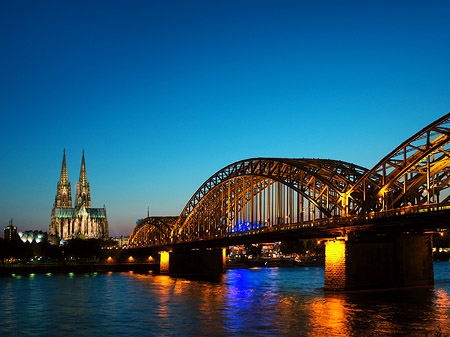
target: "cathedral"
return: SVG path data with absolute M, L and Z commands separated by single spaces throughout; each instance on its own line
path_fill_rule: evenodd
M 85 163 L 84 150 L 83 153 L 79 180 L 76 184 L 75 191 L 75 208 L 72 207 L 71 186 L 68 177 L 66 162 L 65 149 L 64 152 L 60 179 L 57 185 L 57 191 L 54 205 L 51 216 L 51 223 L 49 229 L 50 235 L 55 235 L 62 239 L 68 240 L 77 237 L 94 238 L 98 239 L 103 238 L 108 238 L 108 223 L 106 215 L 106 208 L 91 208 L 90 187 L 87 179 Z

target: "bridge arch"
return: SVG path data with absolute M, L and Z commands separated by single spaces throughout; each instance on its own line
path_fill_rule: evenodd
M 127 246 L 131 247 L 136 246 L 142 247 L 143 246 L 157 245 L 164 244 L 171 231 L 174 224 L 179 217 L 146 217 L 138 222 L 130 236 Z
M 408 206 L 429 204 L 449 201 L 450 165 L 450 112 L 442 117 L 428 125 L 401 144 L 377 163 L 372 169 L 368 171 L 348 190 L 347 194 L 360 199 L 360 203 L 353 204 L 354 208 L 349 211 L 353 214 L 364 214 L 375 211 L 385 211 Z
M 347 162 L 325 159 L 255 158 L 238 161 L 220 170 L 203 183 L 186 205 L 179 217 L 152 217 L 144 219 L 136 226 L 129 240 L 129 245 L 162 245 L 169 243 L 216 238 L 222 238 L 235 231 L 279 226 L 278 229 L 287 224 L 298 229 L 297 224 L 312 223 L 316 220 L 327 220 L 320 224 L 333 223 L 342 224 L 372 218 L 365 216 L 372 212 L 379 212 L 381 216 L 392 212 L 382 212 L 412 206 L 427 206 L 421 210 L 440 204 L 450 203 L 450 112 L 430 124 L 406 140 L 381 160 L 370 170 Z
M 225 231 L 239 230 L 236 226 L 243 223 L 246 227 L 276 225 L 303 221 L 305 217 L 322 218 L 345 215 L 347 206 L 344 201 L 345 191 L 353 185 L 368 169 L 342 161 L 311 159 L 254 158 L 236 162 L 217 172 L 204 183 L 191 198 L 182 212 L 172 231 L 174 240 L 206 236 L 216 236 L 223 235 Z M 263 200 L 268 199 L 268 203 L 265 208 Z

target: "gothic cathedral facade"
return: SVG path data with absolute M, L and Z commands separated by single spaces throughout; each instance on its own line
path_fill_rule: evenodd
M 57 191 L 54 205 L 52 210 L 51 219 L 49 230 L 49 235 L 55 235 L 62 239 L 68 240 L 76 237 L 95 238 L 97 239 L 108 238 L 109 234 L 106 212 L 106 208 L 91 208 L 90 187 L 87 179 L 85 163 L 84 150 L 83 153 L 79 180 L 76 184 L 75 191 L 75 207 L 72 209 L 71 185 L 68 179 L 65 151 L 64 152 L 60 179 L 57 185 Z

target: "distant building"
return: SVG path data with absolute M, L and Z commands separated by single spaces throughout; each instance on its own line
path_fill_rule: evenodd
M 86 238 L 107 238 L 109 234 L 107 217 L 105 207 L 101 208 L 91 208 L 90 186 L 87 180 L 84 152 L 83 153 L 79 180 L 76 184 L 75 207 L 72 207 L 71 186 L 68 180 L 65 152 L 64 150 L 63 160 L 60 179 L 57 185 L 57 192 L 54 205 L 51 216 L 51 223 L 49 229 L 49 234 L 58 236 L 60 238 L 66 240 L 74 238 L 78 236 L 83 236 Z
M 120 247 L 124 247 L 122 246 L 127 245 L 128 241 L 130 236 L 129 235 L 127 236 L 119 236 L 113 239 L 117 242 L 118 242 L 119 246 Z
M 9 241 L 15 240 L 16 239 L 18 235 L 16 226 L 13 226 L 13 223 L 12 218 L 8 226 L 4 228 L 4 240 Z
M 31 244 L 34 243 L 38 244 L 41 243 L 47 243 L 53 245 L 58 245 L 60 244 L 60 240 L 57 236 L 53 235 L 49 235 L 45 232 L 40 231 L 36 230 L 25 230 L 27 231 L 22 231 L 18 232 L 18 235 L 22 242 L 27 243 L 27 242 Z
M 27 243 L 25 242 L 31 243 L 35 242 L 36 243 L 40 243 L 46 240 L 47 238 L 47 233 L 43 233 L 42 231 L 38 231 L 26 230 L 28 231 L 19 232 L 18 234 L 23 243 Z

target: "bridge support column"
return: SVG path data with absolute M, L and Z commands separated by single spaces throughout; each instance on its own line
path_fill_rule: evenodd
M 401 235 L 393 237 L 374 237 L 361 240 L 342 240 L 326 241 L 325 246 L 325 290 L 345 290 L 379 288 L 399 287 L 423 285 L 432 285 L 434 281 L 432 250 L 432 239 L 430 235 Z
M 178 275 L 201 274 L 219 274 L 225 272 L 225 249 L 197 249 L 193 250 L 176 250 L 168 252 L 160 252 L 160 274 Z

